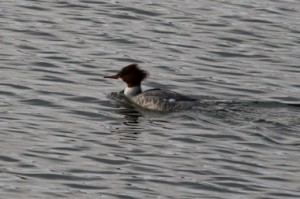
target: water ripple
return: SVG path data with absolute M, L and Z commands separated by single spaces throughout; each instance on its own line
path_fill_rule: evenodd
M 0 26 L 1 31 L 0 84 L 0 149 L 2 153 L 0 157 L 1 197 L 6 198 L 113 198 L 264 198 L 300 198 L 299 191 L 299 130 L 300 126 L 299 91 L 299 4 L 297 0 L 283 1 L 180 1 L 175 3 L 171 1 L 158 2 L 148 1 L 103 1 L 88 0 L 66 1 L 29 1 L 1 1 Z M 177 91 L 200 100 L 202 105 L 192 110 L 168 114 L 158 113 L 134 107 L 120 95 L 125 86 L 121 81 L 104 79 L 103 76 L 116 73 L 120 68 L 131 63 L 137 63 L 151 74 L 143 83 L 143 89 L 158 87 Z

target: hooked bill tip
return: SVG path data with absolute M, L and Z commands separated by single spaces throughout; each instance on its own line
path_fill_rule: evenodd
M 118 79 L 118 76 L 117 75 L 113 75 L 111 76 L 104 76 L 104 78 L 117 79 Z

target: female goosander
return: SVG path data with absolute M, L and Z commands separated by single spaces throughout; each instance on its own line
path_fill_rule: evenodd
M 152 110 L 161 111 L 176 111 L 190 109 L 199 103 L 194 99 L 169 90 L 163 90 L 158 88 L 147 90 L 143 92 L 141 88 L 141 82 L 149 75 L 146 71 L 139 69 L 138 64 L 130 64 L 122 69 L 115 75 L 110 76 L 106 76 L 103 78 L 119 79 L 124 81 L 127 85 L 124 91 L 125 96 L 131 101 L 137 105 L 144 108 Z

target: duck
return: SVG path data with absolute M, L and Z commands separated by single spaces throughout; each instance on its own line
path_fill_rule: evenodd
M 142 108 L 155 111 L 170 112 L 185 110 L 191 109 L 199 104 L 197 100 L 188 96 L 178 93 L 174 91 L 157 88 L 150 89 L 142 92 L 141 82 L 150 75 L 148 72 L 139 68 L 138 64 L 131 64 L 124 67 L 118 72 L 114 75 L 104 76 L 104 78 L 113 79 L 117 79 L 121 80 L 127 84 L 123 93 L 128 100 L 135 105 Z

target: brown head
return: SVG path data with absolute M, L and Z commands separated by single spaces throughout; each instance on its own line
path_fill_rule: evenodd
M 140 69 L 139 68 L 137 64 L 131 64 L 125 67 L 115 75 L 110 76 L 106 76 L 103 78 L 120 79 L 127 83 L 127 87 L 139 86 L 140 85 L 142 80 L 146 78 L 148 75 L 149 74 L 145 71 Z

